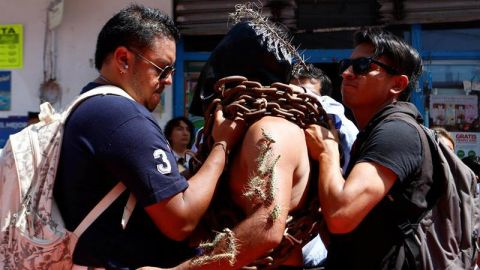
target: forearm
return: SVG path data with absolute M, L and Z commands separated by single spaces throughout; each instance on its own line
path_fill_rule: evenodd
M 145 210 L 156 224 L 160 231 L 173 240 L 182 241 L 191 234 L 206 211 L 212 199 L 219 178 L 223 170 L 226 160 L 226 154 L 222 145 L 215 145 L 212 150 L 204 165 L 197 174 L 190 179 L 188 188 L 184 191 L 153 205 L 146 207 Z
M 283 236 L 284 225 L 286 217 L 281 217 L 271 225 L 269 224 L 267 211 L 260 211 L 249 217 L 233 228 L 231 234 L 227 234 L 217 243 L 212 251 L 187 261 L 175 268 L 177 270 L 201 270 L 238 269 L 253 262 L 267 254 L 279 244 Z M 231 248 L 234 244 L 235 248 Z
M 348 233 L 357 227 L 376 204 L 383 198 L 394 183 L 396 179 L 396 174 L 388 168 L 369 162 L 363 162 L 357 163 L 349 174 L 348 179 L 344 180 L 340 172 L 333 168 L 338 168 L 338 162 L 330 156 L 321 154 L 319 158 L 319 163 L 325 170 L 320 169 L 319 190 L 319 195 L 321 207 L 330 232 L 339 234 L 344 233 Z
M 227 156 L 225 145 L 219 143 L 214 145 L 209 155 L 202 166 L 196 174 L 189 179 L 189 186 L 183 194 L 183 203 L 188 212 L 190 217 L 198 222 L 205 212 L 209 205 L 220 177 L 225 167 Z
M 345 193 L 345 180 L 342 175 L 340 168 L 339 156 L 331 153 L 324 152 L 319 155 L 318 159 L 320 171 L 319 169 L 318 194 L 321 206 L 321 210 L 326 220 L 328 226 L 330 229 L 333 222 L 334 224 L 338 215 L 345 203 L 346 194 Z

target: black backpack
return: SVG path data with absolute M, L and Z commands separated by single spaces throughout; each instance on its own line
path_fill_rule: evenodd
M 418 130 L 425 155 L 421 170 L 433 170 L 433 202 L 426 212 L 422 214 L 418 220 L 412 222 L 404 220 L 398 224 L 400 234 L 403 239 L 404 252 L 398 254 L 397 262 L 403 262 L 403 267 L 397 264 L 394 268 L 423 269 L 433 269 L 437 270 L 450 269 L 474 269 L 478 253 L 478 238 L 480 223 L 479 194 L 477 188 L 477 181 L 475 173 L 467 166 L 445 145 L 438 140 L 436 132 L 418 123 L 409 115 L 400 112 L 389 115 L 386 119 L 398 119 L 407 122 Z

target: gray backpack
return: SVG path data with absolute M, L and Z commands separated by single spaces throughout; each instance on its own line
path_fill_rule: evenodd
M 433 184 L 432 189 L 434 193 L 432 206 L 417 220 L 412 222 L 406 220 L 398 226 L 403 234 L 405 252 L 398 256 L 405 256 L 404 263 L 408 263 L 408 269 L 456 269 L 474 269 L 478 253 L 478 238 L 480 223 L 479 197 L 476 176 L 472 170 L 467 166 L 445 145 L 439 142 L 436 132 L 418 123 L 411 117 L 402 113 L 394 113 L 388 117 L 402 120 L 416 127 L 420 135 L 424 151 L 431 154 L 431 162 L 423 162 L 422 170 L 433 170 Z

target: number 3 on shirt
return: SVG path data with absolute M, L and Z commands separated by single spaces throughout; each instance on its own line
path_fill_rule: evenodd
M 159 160 L 159 164 L 157 164 L 157 169 L 160 173 L 165 174 L 170 173 L 171 171 L 171 165 L 164 150 L 160 149 L 158 149 L 154 151 L 153 155 L 156 160 Z

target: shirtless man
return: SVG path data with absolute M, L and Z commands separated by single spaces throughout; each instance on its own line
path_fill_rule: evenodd
M 227 185 L 228 193 L 227 198 L 232 198 L 235 207 L 239 209 L 239 221 L 232 226 L 217 235 L 216 239 L 210 243 L 200 245 L 199 256 L 185 262 L 174 269 L 235 269 L 254 264 L 260 269 L 272 267 L 269 263 L 271 252 L 286 240 L 285 234 L 288 223 L 287 219 L 290 215 L 294 216 L 300 210 L 306 209 L 309 202 L 308 198 L 310 167 L 304 132 L 298 125 L 284 118 L 272 116 L 263 116 L 249 127 L 241 144 L 233 153 L 229 169 Z M 212 53 L 199 78 L 191 112 L 200 115 L 203 111 L 197 102 L 201 101 L 203 108 L 219 95 L 213 91 L 213 83 L 226 76 L 240 75 L 267 86 L 275 82 L 289 82 L 292 67 L 290 56 L 282 55 L 278 47 L 272 48 L 264 44 L 252 25 L 247 22 L 240 22 L 233 27 Z M 303 265 L 301 246 L 307 242 L 298 241 L 291 252 L 273 254 L 274 267 L 285 266 L 299 267 Z M 266 259 L 260 263 L 259 258 Z M 278 264 L 277 259 L 282 261 Z
M 235 157 L 231 170 L 236 173 L 230 176 L 230 192 L 235 203 L 240 206 L 247 218 L 245 219 L 233 229 L 236 238 L 240 240 L 236 265 L 242 266 L 251 262 L 278 246 L 283 239 L 288 214 L 302 207 L 306 207 L 307 190 L 310 168 L 303 130 L 291 122 L 282 118 L 266 116 L 254 123 L 247 131 L 239 152 Z M 263 149 L 260 145 L 267 143 L 265 135 L 270 136 L 275 142 L 270 144 L 273 160 L 268 161 L 272 166 L 276 156 L 279 160 L 274 164 L 275 176 L 269 181 L 274 181 L 273 200 L 272 204 L 252 204 L 252 200 L 244 194 L 253 176 L 259 176 L 257 168 L 259 163 L 254 157 L 262 156 Z M 294 265 L 299 266 L 303 265 L 303 261 L 300 248 L 291 258 L 284 262 L 285 265 Z M 276 211 L 280 212 L 277 218 L 272 216 Z M 229 266 L 225 266 L 217 269 L 225 269 Z

